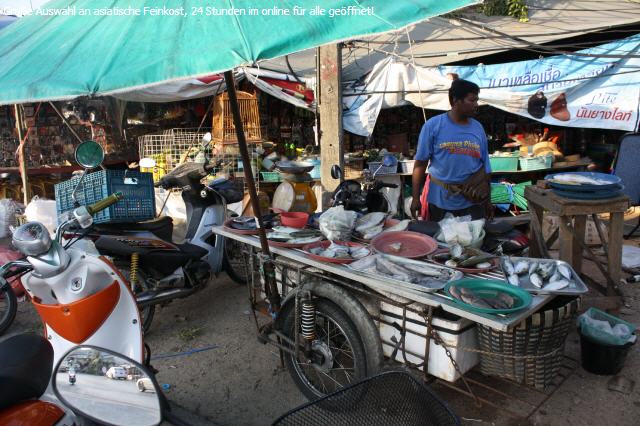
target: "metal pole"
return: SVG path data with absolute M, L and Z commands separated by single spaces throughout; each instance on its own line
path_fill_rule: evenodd
M 270 313 L 274 314 L 278 312 L 280 308 L 280 296 L 277 288 L 275 272 L 275 268 L 270 256 L 270 252 L 265 230 L 263 224 L 258 196 L 256 189 L 244 131 L 234 83 L 234 79 L 232 71 L 226 71 L 224 74 L 226 84 L 240 152 L 243 163 L 243 168 L 251 202 L 258 226 L 258 233 L 263 254 L 266 260 L 263 266 L 265 281 L 265 292 L 270 305 Z
M 19 144 L 18 151 L 19 169 L 21 177 L 23 192 L 23 200 L 26 207 L 29 201 L 29 193 L 27 169 L 27 160 L 25 156 L 25 149 L 26 139 L 23 139 L 22 124 L 22 114 L 20 108 L 20 106 L 16 104 L 15 106 L 15 112 L 16 128 L 18 135 Z

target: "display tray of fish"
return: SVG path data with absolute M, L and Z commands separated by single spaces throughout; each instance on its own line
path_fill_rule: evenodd
M 311 229 L 304 229 L 292 228 L 281 226 L 277 226 L 272 229 L 273 232 L 268 233 L 267 238 L 269 245 L 288 248 L 300 248 L 306 245 L 323 240 L 325 238 L 319 230 Z
M 582 280 L 568 263 L 561 260 L 502 256 L 500 259 L 500 264 L 506 281 L 510 284 L 518 287 L 531 293 L 540 294 L 559 294 L 570 295 L 583 294 L 588 292 L 588 288 Z
M 419 261 L 396 256 L 379 253 L 365 257 L 347 265 L 349 268 L 382 281 L 386 281 L 419 291 L 431 292 L 443 289 L 447 282 L 459 279 L 463 277 L 462 272 L 436 264 Z
M 526 308 L 532 302 L 532 297 L 524 290 L 508 285 L 501 281 L 470 278 L 466 278 L 461 280 L 448 283 L 445 288 L 445 294 L 451 297 L 454 302 L 473 312 L 493 314 L 508 314 Z
M 302 249 L 308 256 L 316 260 L 333 263 L 347 264 L 367 256 L 371 254 L 370 249 L 363 245 L 355 242 L 331 241 L 322 241 L 306 245 Z
M 558 173 L 545 176 L 545 180 L 547 180 L 553 188 L 578 191 L 587 191 L 591 189 L 599 190 L 619 187 L 621 180 L 618 176 L 609 174 L 594 172 L 569 172 L 567 173 Z
M 447 248 L 440 249 L 428 256 L 430 260 L 461 271 L 467 273 L 477 273 L 486 272 L 497 267 L 499 262 L 496 256 L 481 251 L 481 250 L 469 247 L 465 248 L 457 244 Z

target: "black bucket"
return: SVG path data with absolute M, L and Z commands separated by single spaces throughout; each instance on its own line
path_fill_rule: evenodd
M 581 362 L 583 369 L 591 373 L 601 375 L 614 375 L 620 372 L 624 365 L 625 360 L 629 351 L 633 343 L 628 343 L 624 345 L 608 345 L 599 343 L 584 335 L 578 330 L 580 335 L 581 353 Z

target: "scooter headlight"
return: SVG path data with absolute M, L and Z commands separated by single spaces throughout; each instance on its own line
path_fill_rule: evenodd
M 46 227 L 42 224 L 38 222 L 29 222 L 15 229 L 12 239 L 13 244 L 22 254 L 29 256 L 37 256 L 47 252 L 50 248 L 52 243 L 51 237 Z

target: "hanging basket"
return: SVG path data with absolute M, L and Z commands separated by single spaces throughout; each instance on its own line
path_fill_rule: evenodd
M 214 144 L 237 144 L 238 142 L 228 92 L 224 92 L 216 97 L 213 109 L 212 140 Z M 247 142 L 261 142 L 262 140 L 258 102 L 256 95 L 241 91 L 237 91 L 238 102 L 244 131 Z

